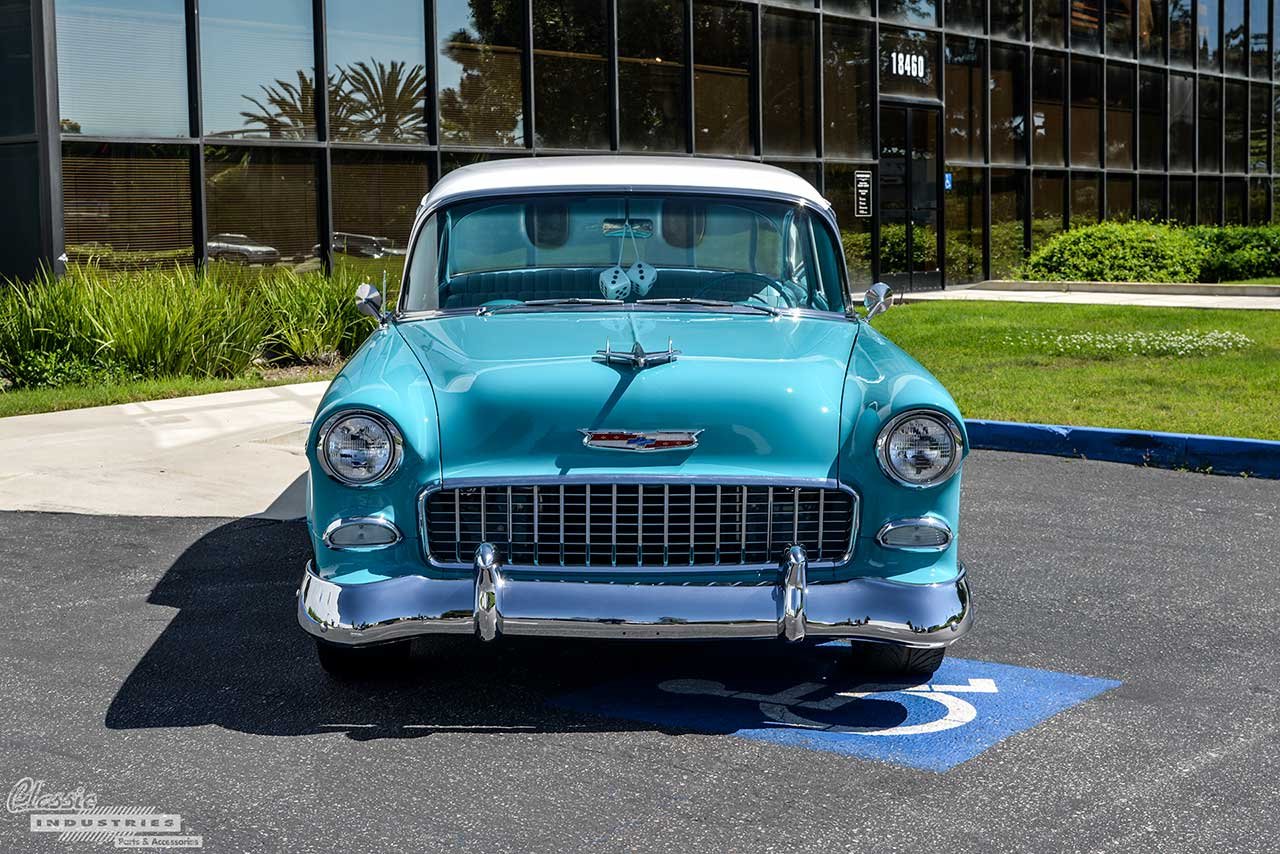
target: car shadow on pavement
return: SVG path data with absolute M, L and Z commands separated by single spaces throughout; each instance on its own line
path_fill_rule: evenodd
M 767 641 L 730 643 L 622 642 L 507 637 L 492 645 L 456 635 L 419 639 L 403 672 L 351 682 L 333 680 L 318 666 L 311 638 L 297 626 L 295 592 L 309 548 L 304 523 L 243 518 L 216 528 L 187 548 L 157 583 L 146 602 L 179 609 L 118 690 L 105 715 L 108 728 L 123 729 L 216 725 L 254 734 L 281 735 L 344 732 L 354 739 L 411 738 L 452 731 L 503 733 L 651 730 L 671 733 L 733 731 L 714 721 L 686 730 L 595 715 L 590 712 L 592 687 L 621 680 L 655 683 L 671 679 L 707 679 L 732 685 L 758 683 L 762 675 L 790 683 L 832 679 L 851 686 L 844 665 L 848 650 L 808 646 L 793 647 Z M 578 698 L 572 710 L 554 702 L 571 691 Z M 882 723 L 887 712 L 882 708 L 868 711 Z

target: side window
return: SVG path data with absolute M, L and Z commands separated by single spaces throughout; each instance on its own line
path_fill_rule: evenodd
M 440 234 L 437 217 L 433 215 L 423 226 L 419 233 L 410 258 L 407 280 L 408 284 L 407 299 L 402 300 L 401 310 L 420 311 L 434 310 L 440 307 L 438 266 Z
M 797 214 L 788 217 L 785 227 L 785 262 L 784 279 L 788 282 L 795 284 L 804 295 L 804 299 L 807 304 L 810 287 L 808 267 L 806 260 L 808 256 L 808 234 L 804 218 Z

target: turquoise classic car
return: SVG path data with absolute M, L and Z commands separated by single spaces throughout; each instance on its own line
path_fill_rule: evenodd
M 439 181 L 417 210 L 398 305 L 386 312 L 376 289 L 361 285 L 356 302 L 381 323 L 326 390 L 309 438 L 308 524 L 314 551 L 298 593 L 298 620 L 316 640 L 321 664 L 333 674 L 352 675 L 396 661 L 416 636 L 450 632 L 492 641 L 507 635 L 613 638 L 851 639 L 855 664 L 880 674 L 915 678 L 931 673 L 971 625 L 970 597 L 957 546 L 961 462 L 967 451 L 964 423 L 951 396 L 930 374 L 868 323 L 892 298 L 882 283 L 866 291 L 864 317 L 854 311 L 833 209 L 810 184 L 790 172 L 756 163 L 707 159 L 601 156 L 499 161 L 458 169 Z

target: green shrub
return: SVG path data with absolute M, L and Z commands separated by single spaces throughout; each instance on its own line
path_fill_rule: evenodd
M 317 273 L 300 274 L 285 270 L 264 278 L 258 289 L 268 313 L 270 330 L 266 342 L 267 350 L 272 360 L 311 364 L 331 365 L 351 355 L 374 328 L 375 320 L 358 312 L 354 299 L 358 276 L 339 267 L 331 278 Z
M 1209 249 L 1192 230 L 1145 222 L 1103 222 L 1063 233 L 1049 239 L 1033 252 L 1021 271 L 1020 278 L 1031 280 L 1147 282 L 1198 282 L 1202 269 L 1209 260 Z
M 1208 250 L 1208 257 L 1201 271 L 1199 280 L 1205 282 L 1236 281 L 1280 275 L 1280 225 L 1260 226 L 1233 226 L 1219 227 L 1201 226 L 1189 229 Z

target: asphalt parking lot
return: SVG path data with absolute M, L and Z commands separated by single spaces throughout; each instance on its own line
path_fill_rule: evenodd
M 177 813 L 209 851 L 615 851 L 820 852 L 1275 851 L 1280 798 L 1280 559 L 1280 483 L 979 451 L 967 462 L 961 547 L 974 587 L 979 622 L 948 663 L 960 674 L 1032 674 L 1004 707 L 970 694 L 980 723 L 1014 717 L 1038 703 L 1036 674 L 1083 679 L 1097 688 L 1011 732 L 944 770 L 814 747 L 815 742 L 738 734 L 775 725 L 689 712 L 678 693 L 645 708 L 645 694 L 662 685 L 786 686 L 810 684 L 857 692 L 839 648 L 765 644 L 639 645 L 510 640 L 486 648 L 468 640 L 422 643 L 403 677 L 355 685 L 335 684 L 316 665 L 310 640 L 296 627 L 293 598 L 306 548 L 302 523 L 259 519 L 129 518 L 42 513 L 0 513 L 0 587 L 6 607 L 0 630 L 0 785 L 40 778 L 48 790 L 87 789 L 104 805 Z M 26 814 L 0 813 L 0 851 L 86 851 L 102 846 L 29 831 Z M 888 726 L 913 715 L 913 697 L 851 701 L 849 721 Z M 949 737 L 963 745 L 970 731 L 958 726 Z

